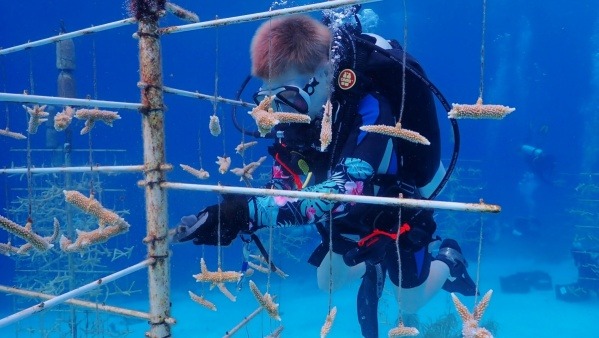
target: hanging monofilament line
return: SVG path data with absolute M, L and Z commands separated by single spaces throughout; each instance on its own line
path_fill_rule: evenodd
M 219 199 L 218 206 L 218 214 L 217 239 L 218 237 L 217 244 L 217 265 L 218 269 L 221 269 L 222 265 L 222 258 L 221 231 L 221 203 Z
M 329 290 L 328 309 L 328 313 L 330 313 L 332 306 L 333 279 L 333 239 L 332 241 L 333 235 L 332 230 L 333 226 L 333 222 L 332 207 L 329 211 L 329 267 Z
M 402 274 L 401 253 L 400 248 L 399 241 L 401 233 L 401 229 L 402 221 L 401 222 L 402 214 L 402 209 L 400 206 L 398 214 L 398 227 L 397 229 L 395 243 L 397 255 L 398 271 L 398 276 L 397 297 L 397 301 L 399 312 L 399 317 L 400 323 L 403 323 L 403 312 L 401 309 L 401 294 Z M 403 194 L 399 194 L 399 198 L 403 198 Z
M 28 222 L 32 222 L 32 196 L 33 192 L 32 181 L 32 174 L 31 169 L 32 165 L 31 152 L 31 133 L 30 128 L 28 128 L 27 147 L 27 178 L 28 200 Z M 30 90 L 30 94 L 35 94 L 35 86 L 33 74 L 33 66 L 32 53 L 33 52 L 29 51 L 29 74 Z M 25 116 L 29 115 L 26 111 Z
M 481 45 L 480 68 L 480 77 L 479 94 L 479 98 L 483 98 L 484 82 L 484 63 L 485 45 L 486 23 L 486 0 L 483 0 L 482 17 L 482 32 Z
M 479 241 L 478 245 L 477 262 L 476 276 L 475 287 L 474 304 L 476 305 L 478 302 L 479 289 L 481 265 L 482 250 L 483 234 L 483 218 L 481 214 L 480 219 Z
M 403 113 L 404 113 L 406 91 L 405 87 L 406 81 L 406 70 L 407 48 L 407 41 L 408 35 L 407 22 L 408 18 L 406 0 L 403 0 L 404 12 L 404 25 L 403 34 L 404 32 L 403 40 L 403 44 L 402 67 L 402 92 L 400 110 L 399 118 L 397 122 L 402 122 Z
M 202 135 L 201 131 L 201 128 L 202 127 L 198 128 L 198 152 L 199 164 L 199 168 L 201 169 L 203 168 L 202 153 L 202 144 L 201 139 Z
M 93 89 L 93 97 L 96 101 L 98 97 L 97 74 L 97 59 L 95 39 L 92 39 L 92 67 Z M 92 140 L 92 133 L 91 128 L 88 132 L 88 149 L 89 155 L 90 177 L 90 196 L 94 196 L 95 193 L 94 188 L 93 153 Z

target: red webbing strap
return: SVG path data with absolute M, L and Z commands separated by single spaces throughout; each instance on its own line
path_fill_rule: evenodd
M 398 239 L 397 238 L 397 233 L 395 232 L 386 232 L 379 229 L 375 229 L 373 232 L 358 241 L 358 246 L 364 246 L 366 242 L 376 236 L 381 235 L 386 236 L 394 240 Z M 399 235 L 401 235 L 406 232 L 410 230 L 410 226 L 408 223 L 404 223 L 400 228 Z
M 303 184 L 298 174 L 297 174 L 286 165 L 279 157 L 279 153 L 275 153 L 275 160 L 288 172 L 289 172 L 293 179 L 297 187 L 297 190 L 301 190 Z

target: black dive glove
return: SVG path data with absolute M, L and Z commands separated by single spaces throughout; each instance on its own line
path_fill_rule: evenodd
M 230 195 L 224 194 L 222 203 L 206 207 L 196 215 L 191 215 L 182 217 L 181 221 L 178 225 L 172 238 L 172 242 L 177 243 L 192 240 L 194 244 L 218 245 L 218 235 L 219 213 L 220 210 L 220 244 L 226 246 L 230 244 L 236 237 L 240 231 L 247 231 L 249 228 L 249 215 L 248 202 L 246 197 L 238 195 Z

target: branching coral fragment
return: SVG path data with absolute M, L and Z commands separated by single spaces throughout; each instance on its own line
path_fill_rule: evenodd
M 211 282 L 211 288 L 217 286 L 222 293 L 228 298 L 232 301 L 236 301 L 236 298 L 226 288 L 224 284 L 226 282 L 233 282 L 237 283 L 241 280 L 242 276 L 241 272 L 231 271 L 222 271 L 220 267 L 214 272 L 208 270 L 205 262 L 204 258 L 201 258 L 200 263 L 200 268 L 201 272 L 199 274 L 193 275 L 197 282 Z
M 402 129 L 400 121 L 394 127 L 385 125 L 368 125 L 360 127 L 360 130 L 370 132 L 377 133 L 390 136 L 399 138 L 415 143 L 426 145 L 430 145 L 430 141 L 423 136 L 417 132 L 406 129 Z
M 24 139 L 28 138 L 24 135 L 20 133 L 10 131 L 7 126 L 7 128 L 3 129 L 0 129 L 0 135 L 15 139 L 22 140 L 20 139 Z
M 32 222 L 29 220 L 25 226 L 21 226 L 10 220 L 0 215 L 0 226 L 9 232 L 23 239 L 29 243 L 35 248 L 39 251 L 43 252 L 53 247 L 53 245 L 44 238 L 38 235 L 32 231 Z
M 211 135 L 216 136 L 220 135 L 221 131 L 221 128 L 219 119 L 217 115 L 214 115 L 210 116 L 209 128 Z
M 256 169 L 261 165 L 266 158 L 266 156 L 262 156 L 258 161 L 252 162 L 248 164 L 242 168 L 235 168 L 230 171 L 241 178 L 239 179 L 241 180 L 247 179 L 249 180 L 253 179 L 253 174 Z
M 479 97 L 475 105 L 467 104 L 452 104 L 452 108 L 448 114 L 448 118 L 460 119 L 464 118 L 477 119 L 502 119 L 516 109 L 508 106 L 483 104 L 482 98 Z
M 122 218 L 115 213 L 105 208 L 96 200 L 92 197 L 88 198 L 77 191 L 63 191 L 65 196 L 65 200 L 82 210 L 82 211 L 99 219 L 99 227 L 91 232 L 76 230 L 78 236 L 75 242 L 73 242 L 64 236 L 61 237 L 60 244 L 61 249 L 67 252 L 81 251 L 92 245 L 104 242 L 117 235 L 128 231 L 130 225 Z
M 100 110 L 96 108 L 94 109 L 80 109 L 76 111 L 75 116 L 78 119 L 82 120 L 86 120 L 84 128 L 81 130 L 80 134 L 83 135 L 91 131 L 96 121 L 100 121 L 104 122 L 108 126 L 112 127 L 114 120 L 121 119 L 117 112 Z
M 265 137 L 280 121 L 276 117 L 271 107 L 271 104 L 273 97 L 267 95 L 249 114 L 253 117 L 259 130 L 260 136 Z
M 321 328 L 320 338 L 325 338 L 329 333 L 331 329 L 336 316 L 337 310 L 336 306 L 331 309 L 326 318 L 325 322 Z
M 227 156 L 222 156 L 224 157 L 217 156 L 217 159 L 216 164 L 220 165 L 219 166 L 219 173 L 224 174 L 228 171 L 231 164 L 231 158 Z
M 462 334 L 464 338 L 491 338 L 494 336 L 487 329 L 479 327 L 479 322 L 489 304 L 493 291 L 494 290 L 489 290 L 475 307 L 472 313 L 470 313 L 464 304 L 462 304 L 458 297 L 452 292 L 451 296 L 457 311 L 463 322 Z
M 203 297 L 197 295 L 190 291 L 188 291 L 189 294 L 191 299 L 197 303 L 211 310 L 216 311 L 217 311 L 217 309 L 215 305 L 211 302 L 207 300 Z
M 274 303 L 273 299 L 269 293 L 262 294 L 254 282 L 251 279 L 249 282 L 250 289 L 259 303 L 267 312 L 273 319 L 280 321 L 281 318 L 278 312 L 278 308 L 279 304 Z
M 210 176 L 208 172 L 202 168 L 199 169 L 199 170 L 184 164 L 180 164 L 180 167 L 185 171 L 191 174 L 197 178 L 202 180 L 204 179 L 208 179 Z
M 388 337 L 393 337 L 412 336 L 416 336 L 420 334 L 418 330 L 416 328 L 412 327 L 407 327 L 403 325 L 403 322 L 400 322 L 398 326 L 392 329 L 388 332 Z
M 63 111 L 57 114 L 54 118 L 54 127 L 56 131 L 62 131 L 66 129 L 70 124 L 75 113 L 74 109 L 69 106 L 66 106 L 63 110 Z
M 29 113 L 30 117 L 28 124 L 28 133 L 33 134 L 37 133 L 38 127 L 43 123 L 47 121 L 47 116 L 49 116 L 49 113 L 45 112 L 46 105 L 41 106 L 37 105 L 31 108 L 24 105 L 23 104 L 23 108 Z
M 255 141 L 250 141 L 252 142 L 243 143 L 239 144 L 235 149 L 236 153 L 241 154 L 243 154 L 245 150 L 257 144 L 259 142 Z
M 328 146 L 332 140 L 332 108 L 333 110 L 332 103 L 328 99 L 324 106 L 324 111 L 322 120 L 321 125 L 320 139 L 321 147 L 321 151 L 325 151 Z

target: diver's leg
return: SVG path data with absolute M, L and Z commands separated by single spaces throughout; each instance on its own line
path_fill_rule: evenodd
M 401 296 L 401 310 L 406 313 L 415 313 L 432 299 L 432 298 L 442 287 L 445 282 L 450 276 L 450 270 L 447 264 L 446 264 L 441 261 L 435 260 L 430 263 L 430 270 L 428 278 L 420 285 L 410 288 L 402 288 L 400 298 Z
M 344 261 L 342 255 L 335 253 L 328 252 L 317 269 L 317 281 L 319 289 L 327 292 L 331 286 L 331 277 L 332 279 L 332 290 L 335 291 L 341 288 L 348 283 L 356 280 L 363 276 L 366 270 L 365 263 L 361 263 L 351 267 L 347 266 Z
M 367 263 L 365 272 L 358 292 L 357 301 L 357 307 L 358 319 L 363 337 L 370 338 L 378 338 L 378 305 L 384 286 L 385 276 L 385 272 L 382 264 L 371 265 Z

